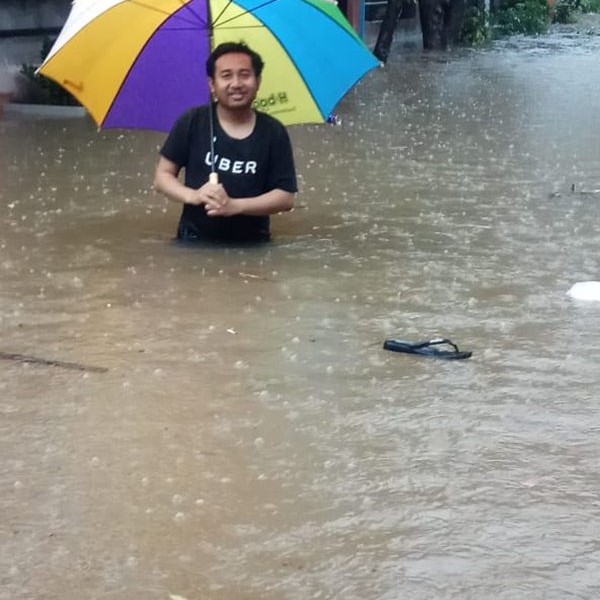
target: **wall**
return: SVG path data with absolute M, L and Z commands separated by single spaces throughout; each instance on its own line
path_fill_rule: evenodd
M 34 28 L 61 27 L 63 24 L 69 12 L 71 5 L 71 0 L 3 0 L 0 4 L 0 30 L 5 31 Z
M 13 93 L 16 89 L 19 69 L 23 63 L 34 64 L 40 62 L 40 53 L 44 37 L 47 33 L 62 28 L 71 7 L 71 0 L 0 0 L 0 93 Z

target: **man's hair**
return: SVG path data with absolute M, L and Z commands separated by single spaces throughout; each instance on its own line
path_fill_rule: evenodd
M 254 51 L 243 42 L 227 42 L 219 45 L 212 51 L 206 63 L 206 71 L 209 78 L 214 78 L 215 70 L 215 64 L 218 58 L 226 54 L 233 53 L 240 53 L 245 54 L 250 57 L 255 76 L 260 77 L 264 66 L 264 62 L 259 54 Z

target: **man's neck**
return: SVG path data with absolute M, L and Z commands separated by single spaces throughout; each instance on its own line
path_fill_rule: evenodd
M 228 109 L 217 103 L 216 106 L 216 114 L 220 125 L 228 135 L 234 138 L 243 139 L 252 133 L 256 120 L 256 114 L 253 108 L 249 107 L 237 110 Z
M 246 124 L 254 121 L 255 117 L 254 109 L 251 106 L 238 109 L 230 109 L 225 107 L 218 102 L 216 105 L 216 110 L 219 120 L 222 121 L 233 124 Z

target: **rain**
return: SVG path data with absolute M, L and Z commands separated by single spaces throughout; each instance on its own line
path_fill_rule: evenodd
M 483 49 L 424 54 L 417 48 L 393 52 L 387 67 L 373 71 L 338 105 L 336 125 L 291 127 L 301 191 L 294 212 L 273 218 L 273 243 L 254 247 L 186 246 L 173 242 L 179 208 L 150 189 L 162 135 L 151 132 L 98 131 L 89 119 L 24 116 L 7 111 L 0 121 L 0 313 L 1 599 L 304 600 L 308 598 L 358 600 L 505 599 L 590 600 L 600 595 L 598 540 L 600 439 L 598 303 L 568 296 L 573 284 L 600 279 L 597 249 L 600 208 L 600 37 L 557 30 L 542 38 L 510 38 Z M 474 354 L 469 360 L 443 361 L 382 350 L 385 338 L 418 340 L 444 336 Z

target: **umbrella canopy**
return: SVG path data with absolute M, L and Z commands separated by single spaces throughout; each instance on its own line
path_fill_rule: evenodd
M 191 107 L 206 103 L 211 99 L 204 64 L 215 45 L 228 41 L 243 41 L 262 56 L 266 64 L 255 106 L 286 124 L 323 122 L 329 117 L 336 104 L 360 78 L 379 63 L 356 34 L 336 5 L 323 0 L 110 0 L 75 0 L 70 14 L 56 42 L 38 71 L 65 88 L 82 103 L 100 127 L 124 127 L 168 131 L 178 116 Z

